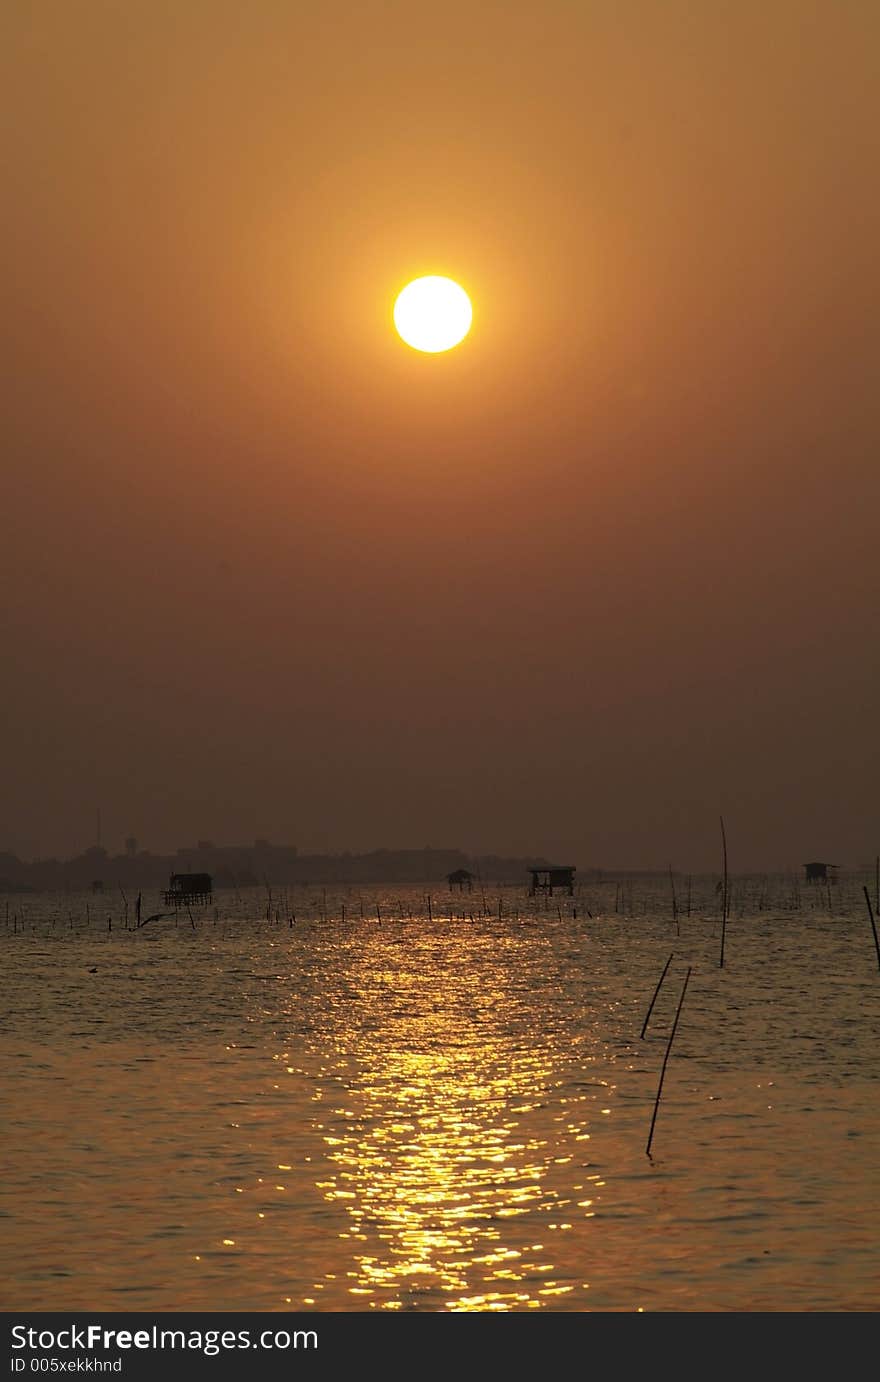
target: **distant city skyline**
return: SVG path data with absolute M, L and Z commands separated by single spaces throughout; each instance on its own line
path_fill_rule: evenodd
M 678 860 L 604 858 L 557 849 L 497 849 L 474 847 L 466 843 L 414 844 L 389 841 L 359 849 L 347 847 L 305 848 L 294 842 L 259 836 L 252 839 L 216 840 L 204 837 L 158 846 L 129 835 L 118 841 L 108 839 L 100 844 L 95 839 L 82 847 L 54 853 L 20 852 L 0 842 L 0 860 L 7 855 L 27 864 L 50 862 L 62 864 L 97 855 L 112 860 L 148 858 L 177 860 L 207 855 L 288 854 L 303 859 L 317 858 L 340 859 L 384 854 L 457 858 L 459 862 L 484 858 L 522 861 L 541 860 L 558 863 L 571 863 L 582 872 L 665 872 L 671 867 L 676 874 L 719 872 L 721 867 L 720 836 L 718 857 L 700 865 L 689 863 L 686 856 Z M 801 872 L 809 861 L 819 859 L 844 871 L 860 872 L 874 869 L 879 850 L 859 857 L 847 857 L 826 849 L 801 850 L 802 858 L 781 859 L 758 865 L 731 859 L 731 871 L 740 873 Z

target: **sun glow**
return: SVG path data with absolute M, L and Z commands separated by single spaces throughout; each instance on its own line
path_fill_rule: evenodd
M 438 276 L 426 276 L 410 282 L 397 297 L 393 314 L 395 326 L 402 340 L 414 349 L 428 353 L 437 353 L 449 350 L 460 343 L 469 332 L 472 320 L 472 306 L 467 293 L 451 279 Z

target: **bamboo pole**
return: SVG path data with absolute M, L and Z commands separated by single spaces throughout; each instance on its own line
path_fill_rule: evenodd
M 865 897 L 872 929 L 878 963 L 878 969 L 880 969 L 880 940 L 878 940 L 878 934 L 871 902 L 867 886 L 863 887 Z
M 646 1155 L 650 1157 L 651 1149 L 666 1069 L 677 1028 L 692 967 L 688 967 L 677 1009 L 666 1050 L 660 1074 L 646 1150 Z
M 656 987 L 644 1020 L 640 1035 L 640 1039 L 644 1039 L 650 1017 L 661 987 L 667 973 L 675 952 L 671 952 L 667 960 Z
M 671 862 L 668 869 L 672 901 L 672 912 L 673 920 L 676 926 L 677 935 L 680 935 L 680 926 L 678 916 L 678 907 L 673 872 Z
M 723 879 L 722 888 L 722 923 L 719 967 L 724 967 L 724 958 L 726 931 L 726 923 L 729 905 L 729 890 L 727 844 L 723 816 L 721 816 L 720 821 L 722 844 Z

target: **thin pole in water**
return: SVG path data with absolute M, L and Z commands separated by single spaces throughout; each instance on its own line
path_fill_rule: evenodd
M 867 885 L 863 889 L 865 897 L 872 929 L 878 963 L 878 969 L 880 969 L 880 941 L 878 941 L 878 935 L 873 911 Z
M 691 974 L 691 967 L 688 967 L 664 1058 L 661 1070 L 646 1150 L 646 1154 L 649 1158 L 662 1091 L 666 1068 L 677 1028 L 689 979 Z
M 726 924 L 729 902 L 728 866 L 726 836 L 723 818 L 721 815 L 720 820 L 722 843 L 723 880 L 722 889 L 722 923 L 719 967 L 724 967 L 724 959 Z
M 678 918 L 678 909 L 673 872 L 671 862 L 668 869 L 672 900 L 672 911 L 673 921 L 676 926 L 677 935 L 680 935 L 680 926 Z
M 644 1039 L 650 1017 L 661 987 L 667 973 L 675 952 L 671 952 L 667 960 L 656 987 L 644 1020 L 640 1035 L 640 1039 Z

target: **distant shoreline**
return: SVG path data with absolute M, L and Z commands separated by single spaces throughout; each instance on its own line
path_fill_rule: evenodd
M 526 886 L 529 869 L 561 863 L 541 856 L 509 856 L 468 854 L 459 849 L 381 849 L 360 853 L 300 854 L 296 848 L 259 840 L 250 846 L 218 846 L 205 841 L 167 855 L 138 849 L 132 839 L 126 852 L 114 855 L 97 845 L 68 860 L 46 859 L 23 861 L 10 852 L 0 852 L 0 894 L 20 892 L 163 889 L 173 873 L 202 872 L 210 875 L 216 889 L 276 886 L 434 886 L 446 888 L 448 876 L 464 869 L 472 875 L 472 886 Z M 669 866 L 603 867 L 576 865 L 576 884 L 587 885 L 616 880 L 668 876 Z M 731 869 L 732 874 L 763 876 L 782 875 L 803 878 L 803 864 L 766 869 Z M 671 869 L 674 879 L 717 875 L 719 870 Z M 843 871 L 874 873 L 874 861 Z

